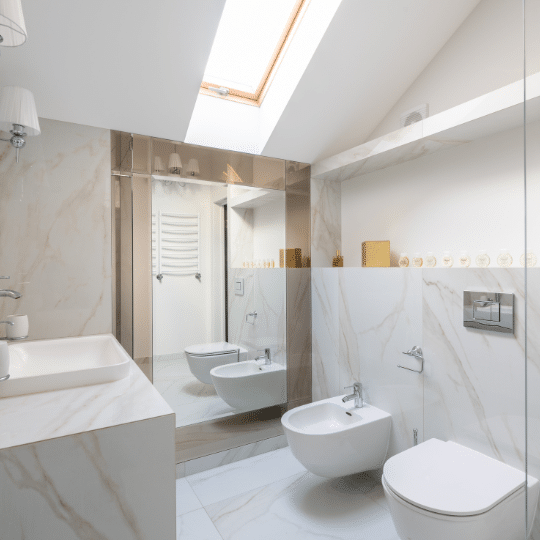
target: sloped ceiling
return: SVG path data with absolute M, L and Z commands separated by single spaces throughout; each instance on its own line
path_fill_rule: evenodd
M 343 0 L 304 74 L 261 154 L 311 163 L 363 143 L 390 109 L 477 5 L 479 0 Z
M 180 140 L 185 137 L 225 0 L 53 0 L 23 0 L 23 9 L 29 38 L 24 45 L 11 49 L 3 46 L 0 58 L 0 86 L 15 85 L 30 89 L 34 94 L 39 115 L 47 118 Z
M 15 85 L 30 89 L 35 95 L 39 115 L 43 117 L 184 141 L 225 0 L 53 0 L 22 0 L 29 37 L 27 43 L 14 49 L 3 47 L 0 59 L 0 86 Z M 478 3 L 474 0 L 343 0 L 339 8 L 262 152 L 263 155 L 312 162 L 362 143 Z

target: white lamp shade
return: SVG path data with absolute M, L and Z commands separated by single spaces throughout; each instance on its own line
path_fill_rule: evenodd
M 162 160 L 160 156 L 155 156 L 154 161 L 154 171 L 157 172 L 161 172 L 165 171 L 165 167 Z
M 21 0 L 0 0 L 0 35 L 3 39 L 0 45 L 12 47 L 22 45 L 27 40 L 27 33 L 21 4 Z
M 199 164 L 197 159 L 193 158 L 189 160 L 188 165 L 188 174 L 193 175 L 198 175 L 200 171 L 199 170 Z
M 19 124 L 25 127 L 25 132 L 30 136 L 40 135 L 40 128 L 33 95 L 29 90 L 19 87 L 7 86 L 0 89 L 0 130 L 8 132 L 13 129 L 13 124 Z
M 182 169 L 182 164 L 180 156 L 178 153 L 171 153 L 169 157 L 169 170 Z

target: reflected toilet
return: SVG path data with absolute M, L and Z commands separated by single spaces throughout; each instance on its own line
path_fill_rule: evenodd
M 225 342 L 218 342 L 216 343 L 202 344 L 186 347 L 185 352 L 190 371 L 200 382 L 207 384 L 213 384 L 210 372 L 213 368 L 226 364 L 247 360 L 248 351 L 236 345 Z

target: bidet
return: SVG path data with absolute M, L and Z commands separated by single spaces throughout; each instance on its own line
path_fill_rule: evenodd
M 375 469 L 381 467 L 386 457 L 389 443 L 391 423 L 391 415 L 366 403 L 360 409 L 349 401 L 344 403 L 342 395 L 295 408 L 284 415 L 281 420 L 292 453 L 308 470 L 319 476 L 333 478 Z

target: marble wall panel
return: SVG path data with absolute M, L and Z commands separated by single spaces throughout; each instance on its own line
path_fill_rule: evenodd
M 287 313 L 289 314 L 287 322 L 287 402 L 305 399 L 311 401 L 312 379 L 312 358 L 311 285 L 311 268 L 287 268 L 286 272 L 287 278 Z
M 0 320 L 14 313 L 29 314 L 30 339 L 53 338 L 112 332 L 111 224 L 110 131 L 52 120 L 40 119 L 42 135 L 30 138 L 20 155 L 20 162 L 16 163 L 14 150 L 7 142 L 0 142 L 0 177 L 2 181 L 2 195 L 0 199 L 0 275 L 10 275 L 11 280 L 2 280 L 1 287 L 19 290 L 24 296 L 19 300 L 2 299 L 0 303 Z
M 341 250 L 341 183 L 327 180 L 320 180 L 311 178 L 311 259 L 312 267 L 331 267 L 333 258 L 336 254 L 336 250 Z
M 401 354 L 415 345 L 422 346 L 422 311 L 421 296 L 422 290 L 421 271 L 414 269 L 340 268 L 339 273 L 339 358 L 338 365 L 340 394 L 346 392 L 342 389 L 357 381 L 363 384 L 364 396 L 369 403 L 386 411 L 392 415 L 392 429 L 388 455 L 391 456 L 413 446 L 413 429 L 418 429 L 418 440 L 422 441 L 423 423 L 422 409 L 423 387 L 423 375 L 399 368 L 398 364 L 414 369 L 420 369 L 420 361 Z
M 0 450 L 0 521 L 2 525 L 2 538 L 13 540 L 41 540 L 45 538 L 69 540 L 93 539 L 108 540 L 175 540 L 175 527 L 174 414 L 166 416 L 72 436 L 58 438 L 8 449 Z
M 286 268 L 276 268 L 274 269 L 254 269 L 254 305 L 257 316 L 254 327 L 254 334 L 256 350 L 261 350 L 267 347 L 271 348 L 272 360 L 282 365 L 286 365 Z
M 312 343 L 312 395 L 314 401 L 336 396 L 340 394 L 340 386 L 338 365 L 339 349 L 339 276 L 337 268 L 312 268 Z

